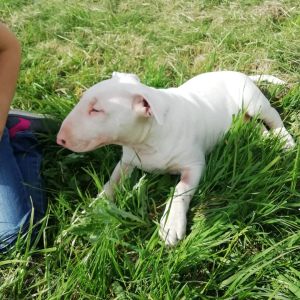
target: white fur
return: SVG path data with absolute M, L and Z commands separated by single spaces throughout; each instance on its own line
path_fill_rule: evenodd
M 104 185 L 104 191 L 107 196 L 112 196 L 114 192 L 114 187 L 121 179 L 121 173 L 126 174 L 134 166 L 150 172 L 163 169 L 170 173 L 181 174 L 181 179 L 176 188 L 173 198 L 168 200 L 164 214 L 161 220 L 160 234 L 167 244 L 173 245 L 184 238 L 186 230 L 186 215 L 192 197 L 205 167 L 205 154 L 210 152 L 230 127 L 233 115 L 237 115 L 239 111 L 245 110 L 249 117 L 257 115 L 286 142 L 285 147 L 293 147 L 295 144 L 291 135 L 287 132 L 277 111 L 271 107 L 269 102 L 248 76 L 237 72 L 224 71 L 207 73 L 196 76 L 178 88 L 162 89 L 155 89 L 142 84 L 136 75 L 113 72 L 112 78 L 101 82 L 93 86 L 85 92 L 82 98 L 64 121 L 57 137 L 58 143 L 76 152 L 84 152 L 109 144 L 123 145 L 123 156 L 113 172 L 110 180 Z M 260 78 L 252 77 L 253 81 Z
M 249 76 L 250 79 L 255 82 L 267 81 L 267 82 L 279 85 L 284 85 L 287 83 L 283 81 L 274 76 L 270 75 L 252 75 L 254 76 Z

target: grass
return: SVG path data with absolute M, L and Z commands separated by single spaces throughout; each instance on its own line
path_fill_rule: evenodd
M 188 236 L 175 248 L 165 249 L 158 236 L 158 223 L 166 201 L 179 178 L 165 174 L 147 174 L 137 170 L 116 190 L 116 202 L 92 201 L 104 184 L 120 156 L 120 148 L 115 146 L 106 147 L 90 153 L 74 154 L 56 145 L 54 133 L 41 138 L 44 148 L 43 174 L 49 199 L 49 210 L 43 224 L 40 241 L 31 246 L 21 239 L 15 249 L 0 258 L 0 299 L 292 299 L 300 299 L 300 220 L 299 216 L 300 202 L 300 143 L 293 151 L 280 151 L 280 141 L 262 138 L 254 121 L 244 124 L 237 117 L 230 131 L 207 158 L 207 167 L 188 214 Z M 0 17 L 16 34 L 23 46 L 22 66 L 13 106 L 31 111 L 52 114 L 61 122 L 78 100 L 83 91 L 95 83 L 111 76 L 112 71 L 130 72 L 138 75 L 144 84 L 165 88 L 178 85 L 197 74 L 214 70 L 236 70 L 251 74 L 272 74 L 289 82 L 288 87 L 261 86 L 278 110 L 295 139 L 299 139 L 300 105 L 299 76 L 300 6 L 297 0 L 267 1 L 256 0 L 238 1 L 217 0 L 187 1 L 180 0 L 118 1 L 1 0 Z

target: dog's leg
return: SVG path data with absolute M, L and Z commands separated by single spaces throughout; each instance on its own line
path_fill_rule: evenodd
M 259 119 L 263 120 L 268 127 L 273 130 L 274 135 L 279 135 L 281 141 L 287 141 L 283 147 L 284 148 L 291 148 L 295 146 L 295 143 L 291 135 L 290 135 L 285 127 L 279 114 L 271 105 L 267 98 L 263 94 L 254 84 L 249 82 L 245 88 L 245 97 L 247 108 L 247 114 L 251 117 L 255 117 L 253 116 L 259 115 Z
M 269 106 L 269 108 L 265 110 L 261 110 L 260 117 L 271 130 L 272 128 L 275 135 L 279 135 L 282 141 L 286 141 L 285 146 L 284 144 L 283 148 L 291 148 L 295 147 L 295 143 L 292 137 L 289 133 L 285 127 L 279 114 L 273 107 Z
M 269 136 L 269 133 L 267 129 L 264 125 L 265 124 L 260 124 L 261 134 L 264 136 Z M 247 114 L 246 113 L 243 119 L 243 121 L 244 123 L 248 121 L 251 117 Z
M 163 216 L 160 222 L 160 226 L 161 226 L 159 234 L 165 241 L 165 245 L 175 245 L 178 241 L 183 239 L 185 235 L 186 231 L 186 222 L 187 224 L 186 216 L 189 206 L 191 200 L 199 183 L 202 174 L 204 169 L 204 164 L 202 165 L 198 165 L 188 170 L 184 170 L 181 174 L 181 179 L 177 186 L 176 185 L 175 192 L 173 198 L 169 199 L 166 206 Z
M 109 197 L 113 197 L 114 195 L 114 185 L 117 185 L 120 181 L 122 177 L 123 176 L 121 175 L 126 176 L 132 168 L 131 164 L 123 163 L 121 160 L 116 166 L 112 174 L 110 179 L 104 186 L 103 190 L 100 192 L 99 197 L 102 197 L 104 194 Z
M 281 140 L 282 141 L 286 141 L 283 147 L 284 148 L 292 148 L 296 145 L 292 137 L 289 133 L 285 127 L 279 114 L 276 110 L 275 108 L 271 107 L 271 106 L 268 100 L 267 99 L 265 100 L 269 103 L 268 104 L 264 103 L 265 104 L 260 107 L 260 111 L 255 112 L 256 114 L 259 113 L 259 117 L 269 128 L 273 130 L 273 134 L 275 135 L 279 135 Z

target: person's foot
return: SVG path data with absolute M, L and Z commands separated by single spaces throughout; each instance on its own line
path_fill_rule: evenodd
M 28 130 L 34 133 L 46 133 L 54 129 L 58 128 L 59 124 L 54 120 L 49 117 L 39 114 L 30 113 L 22 110 L 15 109 L 10 110 L 7 118 L 6 125 L 9 131 L 10 138 L 14 138 L 17 132 L 24 131 Z

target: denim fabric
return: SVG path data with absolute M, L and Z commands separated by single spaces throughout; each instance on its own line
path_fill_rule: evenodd
M 42 154 L 37 148 L 38 141 L 31 131 L 19 131 L 14 138 L 10 139 L 7 128 L 6 127 L 0 143 L 0 251 L 12 247 L 16 241 L 21 229 L 21 234 L 25 233 L 29 226 L 33 206 L 34 210 L 34 224 L 42 219 L 45 215 L 47 207 L 47 202 L 43 186 L 43 182 L 40 173 L 40 167 L 42 158 Z

